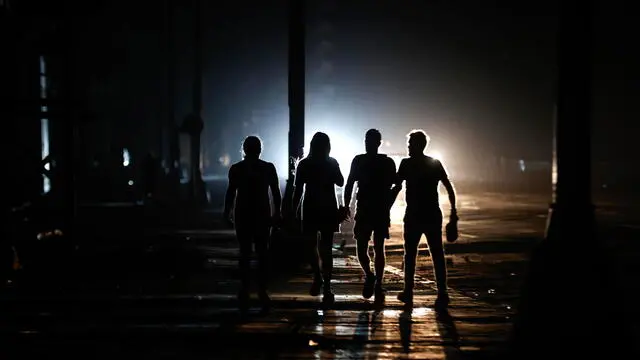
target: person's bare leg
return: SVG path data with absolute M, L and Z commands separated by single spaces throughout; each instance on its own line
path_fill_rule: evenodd
M 259 274 L 258 273 L 259 296 L 262 303 L 263 309 L 269 308 L 270 300 L 268 293 L 268 288 L 270 271 L 269 262 L 269 246 L 270 228 L 266 227 L 263 229 L 259 230 L 258 234 L 256 237 L 255 242 L 256 252 L 258 256 Z
M 449 299 L 447 287 L 447 273 L 445 256 L 443 243 L 442 240 L 442 230 L 441 225 L 433 228 L 435 229 L 430 229 L 427 235 L 427 242 L 429 247 L 429 251 L 431 255 L 438 295 L 436 302 L 436 305 L 441 305 L 445 306 L 448 305 Z
M 357 257 L 360 265 L 363 271 L 365 276 L 370 277 L 375 276 L 371 269 L 371 260 L 369 254 L 369 242 L 370 238 L 362 236 L 356 239 L 357 253 Z
M 417 226 L 407 226 L 405 223 L 403 236 L 404 238 L 404 289 L 398 296 L 399 300 L 407 304 L 412 304 L 413 300 L 413 296 L 414 282 L 419 243 L 422 233 Z
M 334 296 L 331 287 L 331 283 L 333 267 L 332 244 L 333 246 L 333 231 L 323 231 L 320 238 L 319 245 L 319 250 L 320 256 L 322 263 L 322 278 L 324 283 L 323 292 L 324 300 L 333 301 Z
M 308 251 L 309 261 L 313 274 L 313 282 L 310 291 L 310 296 L 318 296 L 322 287 L 322 275 L 320 266 L 319 245 L 317 232 L 313 232 L 305 235 Z
M 240 289 L 238 295 L 239 306 L 241 311 L 246 311 L 248 307 L 251 271 L 250 264 L 252 249 L 252 234 L 241 230 L 237 230 L 236 234 L 239 244 L 239 258 L 240 284 Z
M 374 261 L 375 277 L 376 281 L 375 286 L 375 295 L 382 295 L 383 291 L 383 287 L 382 287 L 386 263 L 385 244 L 385 237 L 374 233 L 374 247 L 375 257 Z

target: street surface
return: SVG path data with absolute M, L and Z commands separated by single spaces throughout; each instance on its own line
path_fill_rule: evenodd
M 131 247 L 115 247 L 107 252 L 88 254 L 76 265 L 79 270 L 65 278 L 50 277 L 29 289 L 10 287 L 1 294 L 0 337 L 8 340 L 3 348 L 8 358 L 72 355 L 97 358 L 132 355 L 162 358 L 271 359 L 343 359 L 455 359 L 484 357 L 505 347 L 530 250 L 543 235 L 548 203 L 545 196 L 487 194 L 459 195 L 460 239 L 454 244 L 446 244 L 452 301 L 449 314 L 436 314 L 432 307 L 435 295 L 432 270 L 426 243 L 421 245 L 414 311 L 406 311 L 394 297 L 402 287 L 402 202 L 394 208 L 391 238 L 387 243 L 386 302 L 382 308 L 361 298 L 362 275 L 356 260 L 348 223 L 336 237 L 336 245 L 344 238 L 349 242 L 344 252 L 335 251 L 334 305 L 324 309 L 319 299 L 307 294 L 311 278 L 304 270 L 280 274 L 272 280 L 273 310 L 261 316 L 255 303 L 248 318 L 240 316 L 234 299 L 238 289 L 237 250 L 232 231 L 221 229 L 196 229 L 172 231 Z M 633 252 L 628 251 L 619 263 L 621 273 L 637 274 Z M 632 293 L 637 282 L 630 281 L 621 294 Z

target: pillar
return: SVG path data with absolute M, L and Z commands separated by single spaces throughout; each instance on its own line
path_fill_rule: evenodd
M 283 209 L 284 215 L 290 217 L 295 215 L 295 211 L 290 209 L 293 193 L 293 186 L 295 174 L 295 161 L 303 156 L 305 125 L 305 9 L 304 0 L 289 0 L 289 29 L 288 84 L 289 123 L 288 144 L 288 175 L 283 202 Z
M 514 327 L 511 358 L 537 358 L 552 354 L 553 358 L 589 356 L 606 354 L 610 356 L 624 348 L 612 344 L 622 342 L 623 333 L 615 314 L 618 293 L 613 289 L 613 282 L 611 257 L 597 234 L 590 187 L 591 167 L 590 143 L 591 125 L 591 30 L 592 14 L 590 1 L 564 0 L 560 4 L 558 36 L 558 73 L 557 98 L 554 124 L 553 193 L 545 237 L 533 253 Z

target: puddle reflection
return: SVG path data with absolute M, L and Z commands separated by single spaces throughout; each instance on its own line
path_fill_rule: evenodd
M 422 307 L 413 309 L 407 308 L 401 311 L 394 310 L 398 312 L 398 324 L 400 332 L 400 338 L 403 350 L 406 354 L 411 352 L 412 329 L 414 321 L 418 318 L 428 316 L 434 316 L 439 335 L 442 340 L 445 359 L 452 358 L 456 358 L 460 356 L 460 337 L 453 318 L 447 310 L 440 310 L 436 312 L 431 308 Z

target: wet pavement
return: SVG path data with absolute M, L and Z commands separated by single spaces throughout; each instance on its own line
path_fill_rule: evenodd
M 260 315 L 256 306 L 248 318 L 242 318 L 236 309 L 234 281 L 220 279 L 216 267 L 201 275 L 215 281 L 207 284 L 193 284 L 193 288 L 215 287 L 214 282 L 229 282 L 226 288 L 219 287 L 216 292 L 155 294 L 147 289 L 146 294 L 98 294 L 12 296 L 5 295 L 1 332 L 13 340 L 14 349 L 33 355 L 34 351 L 41 354 L 78 352 L 87 356 L 140 352 L 161 356 L 175 354 L 221 358 L 319 358 L 323 359 L 342 358 L 380 359 L 389 358 L 426 359 L 444 358 L 456 359 L 468 352 L 496 350 L 503 342 L 509 329 L 509 313 L 453 291 L 450 314 L 435 314 L 432 305 L 435 299 L 435 292 L 430 281 L 425 278 L 418 279 L 414 310 L 406 310 L 394 297 L 401 288 L 401 274 L 396 271 L 387 274 L 387 289 L 389 293 L 383 307 L 361 299 L 361 272 L 354 257 L 336 252 L 334 288 L 337 301 L 329 308 L 322 305 L 319 298 L 306 295 L 310 282 L 309 273 L 301 272 L 279 278 L 272 288 L 273 309 L 269 314 Z M 224 260 L 231 252 L 209 250 L 223 268 Z
M 362 275 L 356 260 L 348 224 L 335 240 L 349 239 L 344 252 L 335 250 L 335 276 L 333 285 L 337 302 L 329 308 L 323 306 L 319 298 L 307 295 L 311 277 L 304 269 L 274 277 L 272 288 L 273 310 L 261 315 L 255 302 L 249 317 L 240 316 L 235 299 L 238 288 L 237 251 L 232 232 L 227 230 L 191 230 L 166 234 L 162 242 L 151 242 L 142 249 L 111 249 L 108 256 L 101 253 L 88 258 L 74 281 L 52 278 L 47 285 L 26 291 L 9 288 L 1 294 L 0 336 L 8 340 L 2 350 L 14 357 L 24 357 L 78 354 L 85 357 L 109 358 L 126 354 L 160 358 L 317 359 L 452 359 L 488 357 L 504 349 L 513 318 L 515 305 L 530 251 L 543 234 L 548 200 L 489 195 L 469 197 L 462 195 L 460 201 L 460 241 L 446 245 L 452 300 L 448 314 L 437 314 L 433 308 L 435 296 L 431 266 L 428 256 L 420 256 L 415 304 L 410 312 L 394 298 L 402 286 L 401 208 L 394 209 L 392 236 L 387 245 L 386 300 L 382 307 L 361 298 Z M 420 254 L 427 255 L 428 250 L 423 242 Z

